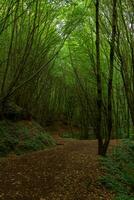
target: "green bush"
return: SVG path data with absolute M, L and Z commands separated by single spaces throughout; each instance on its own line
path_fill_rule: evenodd
M 5 156 L 13 152 L 17 154 L 20 154 L 25 153 L 30 151 L 34 151 L 39 150 L 47 148 L 45 147 L 53 146 L 55 143 L 51 136 L 47 133 L 44 131 L 40 131 L 41 127 L 37 127 L 35 123 L 32 123 L 31 127 L 28 128 L 25 124 L 19 124 L 7 121 L 0 121 L 0 156 Z
M 8 154 L 9 154 L 9 153 L 14 151 L 16 146 L 19 142 L 20 141 L 16 138 L 10 137 L 10 136 L 6 138 L 1 140 L 0 143 L 0 156 L 4 156 Z
M 55 145 L 55 143 L 53 139 L 48 135 L 50 134 L 44 133 L 38 133 L 40 134 L 33 136 L 35 137 L 29 138 L 31 137 L 24 139 L 26 140 L 22 141 L 24 142 L 19 145 L 18 146 L 15 150 L 16 154 L 21 154 L 27 152 L 40 150 L 45 149 L 45 148 L 50 146 Z
M 19 141 L 16 135 L 12 133 L 12 135 L 9 131 L 8 127 L 7 127 L 5 122 L 2 122 L 0 125 L 0 156 L 4 156 L 13 151 L 14 151 L 15 147 L 19 142 Z
M 102 158 L 102 161 L 103 167 L 106 173 L 106 175 L 101 178 L 101 183 L 107 187 L 108 189 L 112 189 L 117 195 L 116 200 L 134 200 L 134 141 L 128 140 L 126 141 L 125 141 L 119 146 L 115 148 L 111 155 L 106 158 Z
M 134 200 L 134 197 L 129 195 L 119 194 L 119 196 L 118 196 L 113 200 Z

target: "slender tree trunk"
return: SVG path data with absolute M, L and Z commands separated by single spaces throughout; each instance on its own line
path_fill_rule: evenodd
M 112 22 L 112 34 L 110 48 L 110 62 L 109 71 L 108 88 L 108 116 L 107 129 L 108 133 L 107 134 L 107 138 L 105 139 L 104 148 L 104 155 L 106 152 L 110 141 L 112 130 L 112 117 L 113 113 L 112 108 L 112 89 L 113 81 L 114 65 L 114 59 L 115 47 L 116 31 L 117 15 L 117 9 L 116 11 L 117 4 L 117 0 L 113 0 L 113 5 Z
M 105 155 L 107 151 L 111 136 L 112 128 L 112 92 L 113 74 L 114 58 L 115 46 L 116 32 L 117 14 L 116 8 L 117 4 L 117 0 L 113 0 L 112 27 L 112 34 L 110 48 L 110 65 L 109 70 L 108 89 L 108 113 L 107 120 L 108 118 L 107 129 L 107 134 L 104 139 L 104 143 L 103 144 L 102 129 L 102 87 L 101 73 L 100 56 L 100 33 L 99 14 L 99 6 L 100 8 L 99 0 L 96 0 L 96 60 L 97 78 L 97 104 L 98 108 L 97 121 L 97 125 L 96 132 L 98 140 L 98 154 L 103 155 Z
M 96 133 L 98 141 L 98 154 L 100 154 L 101 156 L 103 147 L 103 142 L 101 134 L 102 126 L 102 85 L 101 74 L 100 57 L 100 31 L 99 14 L 100 0 L 96 0 L 96 71 L 97 75 L 96 73 L 97 79 L 97 105 L 98 109 L 97 116 Z

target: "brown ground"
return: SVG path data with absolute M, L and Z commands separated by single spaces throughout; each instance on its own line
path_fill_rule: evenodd
M 0 160 L 0 200 L 111 200 L 113 195 L 99 184 L 97 181 L 98 177 L 102 174 L 99 164 L 96 149 L 97 149 L 97 145 L 96 141 L 90 141 L 64 140 L 57 138 L 57 144 L 63 144 L 48 150 L 42 151 L 21 156 L 17 157 L 13 156 L 6 158 Z M 112 141 L 113 146 L 117 141 Z

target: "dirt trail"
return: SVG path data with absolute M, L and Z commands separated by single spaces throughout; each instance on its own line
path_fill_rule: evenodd
M 100 185 L 97 181 L 98 178 L 101 174 L 97 153 L 97 141 L 87 141 L 65 140 L 57 138 L 57 143 L 62 144 L 64 143 L 64 145 L 59 145 L 52 149 L 47 150 L 29 154 L 18 157 L 11 157 L 4 159 L 0 159 L 0 200 L 101 200 L 112 200 L 112 194 Z M 116 141 L 112 141 L 113 146 Z

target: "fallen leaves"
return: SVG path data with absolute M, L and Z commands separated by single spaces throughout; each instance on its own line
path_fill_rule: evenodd
M 97 178 L 101 175 L 101 171 L 98 160 L 97 151 L 96 153 L 97 141 L 74 141 L 65 142 L 65 145 L 59 146 L 50 150 L 37 152 L 30 154 L 14 158 L 15 159 L 9 158 L 1 160 L 0 165 L 0 200 L 101 200 L 111 200 L 113 196 L 111 193 L 101 186 L 97 184 Z

